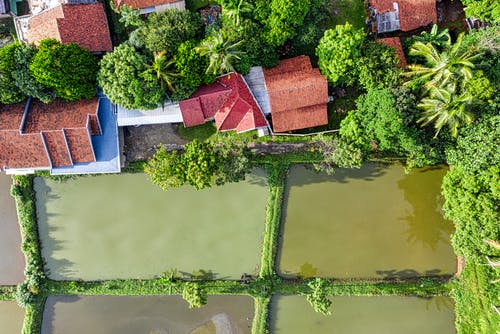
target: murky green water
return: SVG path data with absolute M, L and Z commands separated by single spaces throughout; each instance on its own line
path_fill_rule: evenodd
M 332 176 L 317 174 L 302 167 L 292 167 L 288 180 L 284 216 L 283 238 L 279 261 L 279 269 L 283 274 L 306 276 L 323 276 L 339 278 L 363 278 L 408 277 L 422 275 L 451 274 L 456 271 L 456 259 L 450 244 L 449 236 L 453 230 L 452 223 L 443 219 L 440 207 L 442 200 L 440 193 L 441 180 L 446 171 L 442 168 L 417 169 L 406 176 L 400 165 L 367 164 L 362 169 L 340 169 Z
M 47 299 L 43 317 L 42 334 L 70 333 L 75 334 L 172 334 L 243 334 L 250 333 L 253 316 L 253 301 L 251 297 L 245 296 L 209 296 L 207 305 L 201 308 L 189 309 L 187 304 L 180 296 L 152 296 L 146 297 L 132 296 L 52 296 Z
M 60 183 L 40 178 L 35 178 L 35 189 L 37 193 L 37 210 L 42 248 L 42 252 L 53 279 L 81 279 L 88 280 L 118 278 L 149 278 L 173 268 L 190 274 L 194 271 L 212 271 L 216 278 L 239 278 L 242 273 L 254 273 L 259 263 L 262 239 L 265 223 L 265 209 L 268 190 L 265 177 L 261 174 L 248 177 L 246 181 L 196 192 L 190 187 L 165 192 L 150 183 L 145 174 L 130 174 L 84 177 Z
M 369 297 L 349 297 L 345 296 L 332 298 L 333 303 L 331 309 L 333 315 L 325 316 L 315 312 L 303 296 L 278 296 L 273 298 L 271 306 L 272 334 L 332 333 L 339 334 L 448 334 L 455 333 L 453 303 L 451 299 L 446 297 L 434 297 L 430 299 L 424 299 L 413 297 L 385 296 Z
M 21 250 L 21 239 L 15 203 L 14 199 L 10 194 L 10 189 L 12 182 L 11 176 L 0 173 L 0 285 L 14 285 L 24 281 L 24 274 L 25 260 Z
M 24 310 L 20 307 L 19 307 L 15 301 L 0 301 L 0 333 L 11 334 L 21 333 L 23 325 L 24 317 Z

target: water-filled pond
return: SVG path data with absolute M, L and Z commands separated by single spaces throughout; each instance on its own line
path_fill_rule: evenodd
M 43 317 L 42 334 L 64 333 L 81 334 L 205 334 L 250 334 L 254 311 L 252 298 L 247 296 L 209 296 L 207 304 L 201 308 L 189 309 L 187 304 L 180 296 L 151 296 L 147 297 L 133 296 L 52 296 L 47 299 Z
M 238 278 L 244 273 L 254 273 L 259 264 L 263 232 L 265 225 L 265 210 L 268 192 L 267 181 L 262 171 L 247 177 L 246 181 L 199 191 L 186 187 L 166 192 L 153 185 L 144 174 L 129 174 L 83 177 L 63 182 L 58 182 L 42 178 L 35 178 L 38 220 L 43 254 L 50 272 L 50 279 L 81 279 L 88 280 L 118 278 L 149 278 L 174 268 L 183 273 L 212 273 L 217 278 Z
M 279 271 L 285 275 L 298 275 L 304 277 L 319 276 L 341 278 L 374 278 L 428 276 L 455 273 L 456 263 L 449 237 L 453 230 L 452 223 L 442 219 L 440 185 L 446 170 L 441 168 L 416 169 L 405 175 L 402 165 L 365 164 L 361 169 L 340 169 L 331 176 L 315 173 L 302 166 L 296 166 L 289 171 L 283 213 L 282 247 L 279 256 Z
M 0 173 L 0 285 L 14 285 L 24 281 L 24 274 L 25 260 L 21 250 L 21 238 L 14 198 L 10 194 L 10 189 L 12 182 L 11 176 Z
M 390 334 L 394 333 L 415 334 L 448 334 L 455 333 L 454 324 L 453 302 L 449 297 L 435 297 L 428 299 L 412 297 L 388 296 L 366 297 L 353 297 L 343 296 L 331 298 L 333 302 L 331 309 L 332 315 L 326 316 L 315 312 L 303 296 L 275 296 L 271 304 L 271 332 L 275 334 L 331 333 L 340 334 Z
M 18 306 L 15 301 L 0 301 L 0 333 L 10 334 L 21 333 L 23 325 L 24 317 L 24 309 Z

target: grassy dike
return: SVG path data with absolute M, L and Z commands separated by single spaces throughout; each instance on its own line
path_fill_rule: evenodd
M 31 297 L 26 304 L 26 311 L 23 334 L 40 334 L 44 305 L 47 297 L 51 295 L 113 295 L 128 296 L 179 295 L 188 281 L 165 275 L 154 279 L 144 280 L 133 279 L 127 280 L 91 281 L 56 281 L 47 279 L 44 273 L 36 220 L 35 194 L 33 188 L 33 176 L 20 176 L 14 178 L 14 184 L 11 191 L 16 201 L 23 243 L 22 248 L 27 260 L 26 277 L 26 285 Z M 260 273 L 258 277 L 247 282 L 221 280 L 207 281 L 200 280 L 196 283 L 209 295 L 238 294 L 253 296 L 255 312 L 251 334 L 262 334 L 269 333 L 269 310 L 272 294 L 305 294 L 310 293 L 309 280 L 283 279 L 277 275 L 275 261 L 278 247 L 286 174 L 289 165 L 294 163 L 315 162 L 319 160 L 317 151 L 308 153 L 279 156 L 259 156 L 255 158 L 257 165 L 267 170 L 269 177 L 269 195 L 266 212 L 266 223 L 262 249 Z M 332 296 L 339 295 L 407 295 L 427 297 L 438 295 L 449 295 L 451 285 L 444 281 L 425 279 L 418 279 L 409 281 L 402 280 L 386 281 L 332 281 L 327 288 L 327 293 Z M 1 287 L 0 298 L 14 299 L 14 287 Z M 140 172 L 144 164 L 136 163 L 129 172 Z

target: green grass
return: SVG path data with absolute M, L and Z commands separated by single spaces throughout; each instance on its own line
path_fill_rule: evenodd
M 339 14 L 332 16 L 331 21 L 330 19 L 329 27 L 332 28 L 336 25 L 341 25 L 347 22 L 351 23 L 355 28 L 364 28 L 365 26 L 366 14 L 364 2 L 361 0 L 332 0 L 332 5 Z

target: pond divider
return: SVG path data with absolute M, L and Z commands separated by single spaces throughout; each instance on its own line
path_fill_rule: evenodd
M 138 279 L 95 281 L 54 281 L 46 278 L 39 243 L 33 185 L 33 176 L 23 176 L 15 177 L 11 193 L 15 197 L 22 234 L 22 249 L 26 257 L 26 278 L 24 294 L 17 293 L 17 301 L 26 307 L 23 334 L 40 334 L 45 302 L 48 295 L 118 295 L 122 296 L 157 295 L 181 295 L 184 284 L 195 281 L 208 295 L 240 294 L 253 296 L 255 311 L 251 334 L 263 334 L 269 332 L 269 310 L 272 294 L 297 294 L 304 295 L 311 292 L 308 279 L 284 279 L 276 274 L 276 256 L 278 247 L 284 192 L 288 167 L 292 163 L 314 162 L 318 160 L 316 153 L 268 157 L 264 156 L 256 157 L 256 163 L 269 172 L 269 196 L 267 204 L 265 233 L 263 242 L 260 272 L 258 278 L 235 280 L 186 280 L 162 276 L 152 279 Z M 449 295 L 450 285 L 447 281 L 422 278 L 411 280 L 368 281 L 344 280 L 331 280 L 326 292 L 331 296 L 350 295 L 407 295 L 427 297 L 438 295 Z M 14 299 L 14 294 L 12 287 L 0 288 L 0 299 Z

